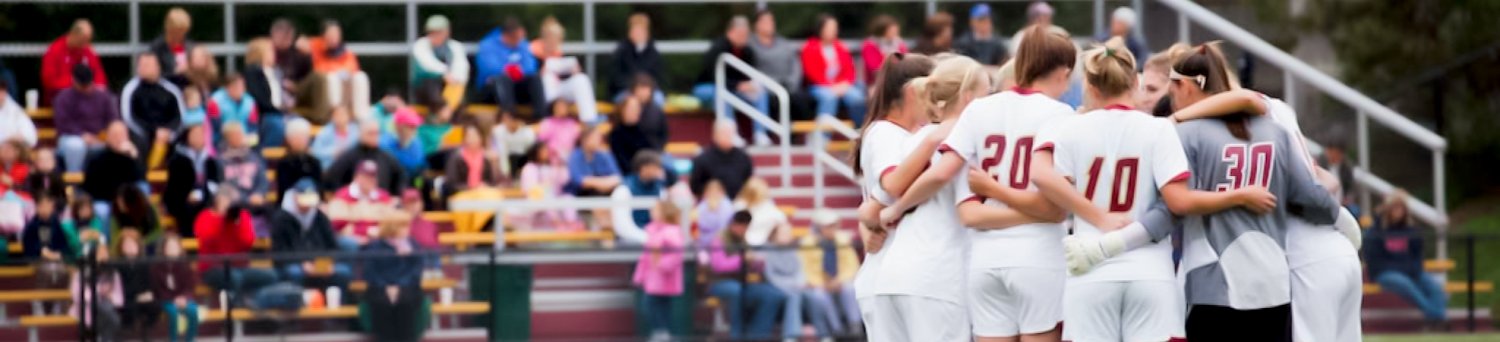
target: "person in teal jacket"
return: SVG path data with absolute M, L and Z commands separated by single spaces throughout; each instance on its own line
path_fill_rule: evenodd
M 259 115 L 254 98 L 246 92 L 244 80 L 237 74 L 232 73 L 227 76 L 224 86 L 211 94 L 209 103 L 207 103 L 207 113 L 215 129 L 215 136 L 219 136 L 219 129 L 227 122 L 237 122 L 245 129 L 246 133 L 256 134 L 259 126 Z

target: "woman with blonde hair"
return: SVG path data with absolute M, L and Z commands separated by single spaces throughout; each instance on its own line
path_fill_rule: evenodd
M 579 119 L 586 123 L 594 123 L 598 121 L 598 113 L 591 80 L 584 72 L 577 58 L 564 56 L 561 46 L 565 40 L 565 29 L 556 18 L 549 16 L 543 20 L 540 30 L 540 35 L 531 45 L 532 52 L 542 63 L 539 74 L 542 78 L 544 101 L 549 104 L 558 99 L 563 99 L 574 103 L 577 107 Z
M 766 243 L 776 228 L 789 225 L 788 217 L 775 203 L 769 193 L 769 185 L 761 178 L 751 178 L 739 192 L 736 205 L 739 209 L 749 211 L 753 218 L 745 235 L 746 242 L 752 246 L 759 246 Z
M 189 53 L 197 44 L 186 37 L 191 27 L 191 19 L 187 11 L 180 7 L 173 7 L 165 14 L 162 35 L 156 38 L 150 45 L 150 52 L 157 57 L 161 72 L 165 75 L 183 75 L 188 71 Z
M 364 246 L 359 253 L 368 255 L 363 259 L 362 276 L 368 285 L 363 302 L 370 315 L 370 322 L 377 322 L 370 329 L 372 336 L 381 341 L 404 341 L 419 340 L 423 329 L 419 322 L 425 297 L 420 286 L 424 265 L 418 246 L 410 235 L 411 217 L 401 213 L 392 213 L 380 221 L 376 238 Z
M 241 74 L 245 84 L 246 93 L 255 100 L 255 107 L 259 114 L 259 146 L 282 146 L 284 141 L 285 123 L 283 113 L 292 108 L 293 98 L 282 85 L 283 76 L 277 65 L 276 53 L 270 40 L 266 38 L 256 38 L 247 43 L 244 68 Z
M 938 124 L 921 128 L 905 143 L 916 146 L 894 173 L 899 177 L 932 161 L 932 167 L 906 186 L 886 189 L 890 196 L 900 198 L 880 212 L 880 221 L 886 229 L 894 229 L 885 248 L 882 269 L 875 281 L 882 283 L 872 303 L 879 315 L 869 324 L 874 334 L 899 340 L 948 341 L 969 339 L 970 329 L 964 291 L 969 244 L 968 235 L 956 214 L 957 188 L 965 183 L 949 183 L 964 167 L 961 159 L 947 156 L 933 157 L 932 153 L 949 151 L 948 147 L 934 148 L 958 123 L 971 102 L 988 94 L 991 87 L 982 65 L 967 56 L 938 56 L 939 61 L 927 77 L 914 79 L 911 84 L 915 97 Z

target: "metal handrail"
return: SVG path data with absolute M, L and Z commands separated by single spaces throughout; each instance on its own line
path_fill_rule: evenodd
M 1372 157 L 1369 147 L 1369 118 L 1429 149 L 1432 153 L 1433 173 L 1433 192 L 1432 205 L 1412 197 L 1407 203 L 1413 216 L 1432 226 L 1442 235 L 1447 234 L 1450 223 L 1446 207 L 1445 155 L 1447 140 L 1360 92 L 1272 45 L 1224 18 L 1189 0 L 1156 0 L 1178 11 L 1179 39 L 1185 43 L 1190 35 L 1189 19 L 1211 30 L 1258 57 L 1279 67 L 1285 72 L 1287 101 L 1294 102 L 1296 80 L 1300 80 L 1325 93 L 1330 97 L 1357 110 L 1356 124 L 1359 165 L 1355 170 L 1356 179 L 1361 185 L 1360 202 L 1362 208 L 1371 209 L 1370 192 L 1388 194 L 1396 189 L 1392 184 L 1369 172 Z M 1440 258 L 1448 257 L 1446 239 L 1438 239 L 1437 254 Z
M 857 176 L 851 166 L 844 160 L 836 157 L 827 151 L 826 146 L 828 138 L 824 132 L 832 131 L 843 136 L 851 141 L 856 141 L 860 134 L 857 130 L 830 116 L 820 116 L 816 121 L 816 128 L 808 135 L 813 147 L 814 201 L 815 209 L 824 209 L 826 195 L 825 176 L 825 168 L 832 168 L 834 172 L 847 178 L 857 183 Z
M 781 187 L 791 187 L 791 169 L 790 97 L 788 91 L 776 81 L 742 60 L 728 53 L 721 53 L 715 65 L 715 100 L 714 107 L 716 117 L 724 118 L 726 113 L 719 113 L 726 103 L 732 106 L 738 111 L 779 136 L 781 167 Z M 737 96 L 726 86 L 726 66 L 731 66 L 748 77 L 764 89 L 777 97 L 780 122 L 771 118 Z

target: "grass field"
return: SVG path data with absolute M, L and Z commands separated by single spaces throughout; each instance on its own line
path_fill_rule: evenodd
M 1412 334 L 1408 335 L 1370 335 L 1364 336 L 1364 341 L 1369 342 L 1481 342 L 1500 341 L 1500 334 L 1450 335 L 1433 335 Z

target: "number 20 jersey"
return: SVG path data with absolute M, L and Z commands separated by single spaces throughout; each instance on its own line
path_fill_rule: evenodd
M 978 168 L 990 174 L 1003 186 L 1032 191 L 1037 191 L 1030 181 L 1030 166 L 1037 133 L 1049 122 L 1078 115 L 1071 107 L 1050 97 L 1023 89 L 1014 89 L 974 100 L 967 106 L 950 134 L 945 140 L 941 150 L 954 152 L 965 161 L 967 166 Z M 1056 223 L 1035 223 L 994 230 L 970 232 L 971 248 L 970 269 L 982 269 L 1014 267 L 1063 269 L 1064 263 L 1061 241 L 1065 232 L 1061 225 Z M 987 205 L 1004 206 L 999 200 L 982 198 L 974 194 L 966 183 L 953 187 L 957 205 L 972 201 L 981 201 Z M 957 177 L 955 182 L 965 181 L 966 177 Z
M 1158 197 L 1160 188 L 1172 182 L 1185 181 L 1191 176 L 1182 145 L 1171 121 L 1128 108 L 1111 107 L 1056 121 L 1043 128 L 1037 139 L 1037 151 L 1052 150 L 1055 169 L 1063 176 L 1071 179 L 1076 189 L 1098 207 L 1113 213 L 1124 213 L 1135 219 L 1142 218 Z M 1071 282 L 1157 280 L 1174 280 L 1171 240 L 1163 240 L 1104 261 L 1087 274 L 1072 277 Z M 1074 219 L 1073 234 L 1086 237 L 1103 234 L 1098 228 L 1084 220 Z

